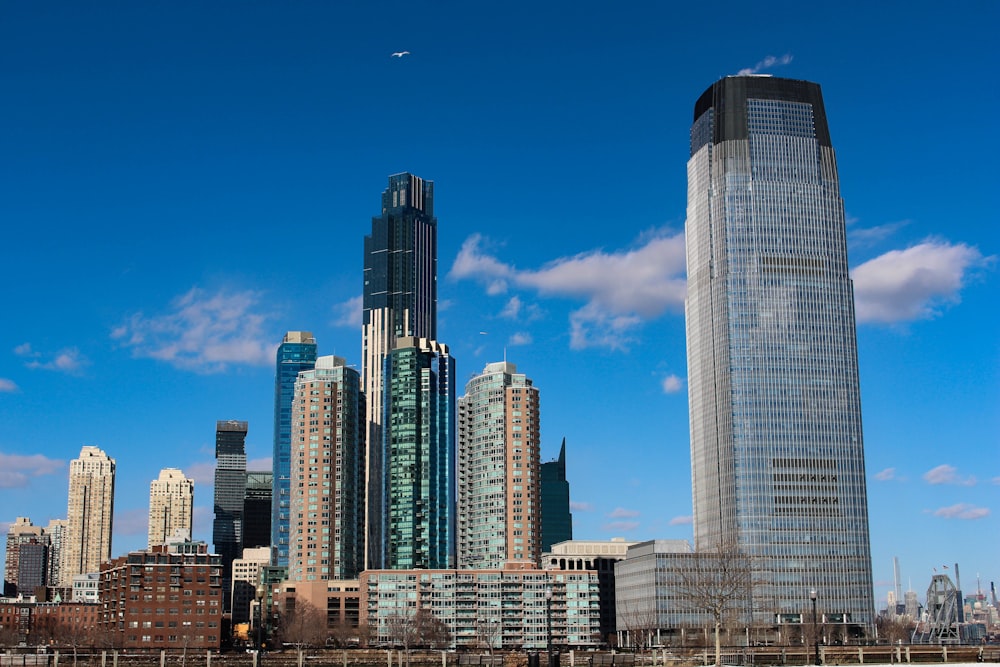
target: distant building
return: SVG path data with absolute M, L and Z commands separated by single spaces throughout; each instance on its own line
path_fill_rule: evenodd
M 349 630 L 359 628 L 361 616 L 361 594 L 358 580 L 326 580 L 324 581 L 284 581 L 274 586 L 273 607 L 279 618 L 288 618 L 303 607 L 303 603 L 307 603 L 322 613 L 326 620 L 327 629 L 335 631 L 345 643 L 350 643 L 353 637 L 361 638 L 352 634 Z
M 47 581 L 47 586 L 52 587 L 59 585 L 62 568 L 62 557 L 68 523 L 67 519 L 51 519 L 44 530 L 44 535 L 48 537 L 49 551 Z
M 213 540 L 215 550 L 220 556 L 225 580 L 230 581 L 232 562 L 241 554 L 243 546 L 243 513 L 246 482 L 246 464 L 245 441 L 248 431 L 247 421 L 217 421 L 216 434 L 216 467 L 214 481 L 214 507 Z
M 457 513 L 458 567 L 464 569 L 502 568 L 510 561 L 526 561 L 537 566 L 541 555 L 541 520 L 539 453 L 540 446 L 539 391 L 525 374 L 518 373 L 515 364 L 504 361 L 487 364 L 482 373 L 467 381 L 464 395 L 458 399 Z
M 550 551 L 553 545 L 573 539 L 572 516 L 570 509 L 570 491 L 566 471 L 566 442 L 563 438 L 558 458 L 553 461 L 541 463 L 540 467 L 541 481 L 541 552 Z
M 72 584 L 72 602 L 87 603 L 96 603 L 100 601 L 100 573 L 87 573 L 74 577 Z
M 38 602 L 31 611 L 31 630 L 30 639 L 33 644 L 54 644 L 89 648 L 102 643 L 99 630 L 102 607 L 97 603 L 75 602 Z
M 455 566 L 455 362 L 446 345 L 424 338 L 404 337 L 396 340 L 396 347 L 386 356 L 383 374 L 385 418 L 383 436 L 383 460 L 385 464 L 383 532 L 385 549 L 384 564 L 388 569 L 445 568 Z
M 248 548 L 243 550 L 242 557 L 234 560 L 233 564 L 231 597 L 232 601 L 232 624 L 251 621 L 251 603 L 255 598 L 261 569 L 270 563 L 271 551 L 268 546 L 255 548 Z
M 371 234 L 364 238 L 362 362 L 362 378 L 368 424 L 366 460 L 368 497 L 366 539 L 366 568 L 381 568 L 388 546 L 384 542 L 384 495 L 375 491 L 385 489 L 388 462 L 383 461 L 383 403 L 387 389 L 383 380 L 386 356 L 397 346 L 397 339 L 411 337 L 436 340 L 437 272 L 437 220 L 434 216 L 434 183 L 411 174 L 401 173 L 389 177 L 388 187 L 382 193 L 380 214 L 371 219 Z
M 637 543 L 626 541 L 622 538 L 614 538 L 608 541 L 573 540 L 554 544 L 550 552 L 543 554 L 542 559 L 544 569 L 574 572 L 582 570 L 594 571 L 597 575 L 600 616 L 600 633 L 603 641 L 610 642 L 617 630 L 616 619 L 615 564 L 625 558 L 629 548 Z
M 97 447 L 83 446 L 79 457 L 70 462 L 68 505 L 67 513 L 68 521 L 62 546 L 60 580 L 52 585 L 70 588 L 75 575 L 98 571 L 102 562 L 111 558 L 112 532 L 114 507 L 115 461 Z
M 274 429 L 272 462 L 273 488 L 269 540 L 259 545 L 248 544 L 247 546 L 261 546 L 269 543 L 272 548 L 272 564 L 279 566 L 288 566 L 289 533 L 291 516 L 289 507 L 291 490 L 290 474 L 292 431 L 291 411 L 295 382 L 299 372 L 313 368 L 317 357 L 317 343 L 312 333 L 305 331 L 288 331 L 277 349 L 276 360 L 274 400 Z
M 113 638 L 113 645 L 123 648 L 218 650 L 221 644 L 223 584 L 221 556 L 209 553 L 206 543 L 183 543 L 157 546 L 145 551 L 135 551 L 104 564 L 100 572 L 101 597 L 103 601 L 100 622 L 102 629 Z M 136 590 L 158 591 L 139 595 Z
M 246 487 L 244 499 L 243 544 L 244 549 L 263 547 L 271 548 L 271 529 L 273 490 L 273 473 L 269 471 L 248 471 L 246 477 Z
M 454 570 L 374 570 L 364 572 L 360 579 L 364 619 L 371 634 L 370 643 L 377 645 L 394 645 L 399 642 L 393 631 L 394 618 L 421 609 L 431 614 L 448 628 L 452 641 L 452 647 L 543 650 L 549 646 L 549 625 L 551 629 L 551 647 L 556 650 L 592 647 L 600 642 L 597 577 L 594 571 L 561 572 L 525 567 L 502 569 Z
M 151 482 L 148 530 L 148 547 L 164 544 L 171 538 L 190 541 L 192 534 L 194 481 L 186 477 L 181 470 L 174 468 L 167 468 L 160 471 L 158 479 Z
M 14 597 L 20 591 L 30 595 L 35 593 L 33 589 L 19 583 L 21 546 L 32 543 L 36 544 L 47 541 L 43 529 L 39 526 L 34 526 L 28 517 L 17 517 L 14 523 L 10 525 L 6 539 L 6 557 L 4 571 L 4 577 L 3 596 L 8 597 Z
M 288 578 L 295 581 L 317 581 L 333 579 L 355 579 L 364 565 L 364 437 L 365 431 L 364 406 L 359 373 L 339 357 L 322 356 L 317 358 L 314 369 L 301 371 L 295 384 L 292 406 L 291 510 Z

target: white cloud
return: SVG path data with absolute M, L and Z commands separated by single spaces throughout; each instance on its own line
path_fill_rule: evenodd
M 635 530 L 640 524 L 636 521 L 612 521 L 601 526 L 602 530 L 609 532 L 627 532 Z
M 586 502 L 578 502 L 570 501 L 570 509 L 573 511 L 588 512 L 593 510 L 593 504 Z
M 112 337 L 133 350 L 134 356 L 157 359 L 182 369 L 209 373 L 222 371 L 230 364 L 267 365 L 273 363 L 276 345 L 262 329 L 267 316 L 253 311 L 258 306 L 259 294 L 253 291 L 235 292 L 220 291 L 212 294 L 193 287 L 189 292 L 175 299 L 170 313 L 150 317 L 137 313 L 130 316 L 126 323 L 112 331 Z
M 743 68 L 736 73 L 741 76 L 755 74 L 773 67 L 776 65 L 786 65 L 791 63 L 793 59 L 792 54 L 787 54 L 780 56 L 771 56 L 770 54 L 750 68 Z
M 246 469 L 252 472 L 265 471 L 269 471 L 273 470 L 272 459 L 271 457 L 264 457 L 255 459 L 248 460 L 246 464 Z
M 853 270 L 854 286 L 857 318 L 859 322 L 893 323 L 932 318 L 939 314 L 943 306 L 961 301 L 959 293 L 970 270 L 992 263 L 993 257 L 984 258 L 977 248 L 961 244 L 951 244 L 939 241 L 927 241 L 904 250 L 893 250 L 860 265 Z
M 40 454 L 30 455 L 7 454 L 0 452 L 0 488 L 17 488 L 26 486 L 31 477 L 35 477 L 54 474 L 63 470 L 65 462 L 61 460 L 51 459 Z
M 668 522 L 670 526 L 679 525 L 689 525 L 693 523 L 693 517 L 689 515 L 687 516 L 678 516 L 674 517 Z
M 931 513 L 935 516 L 948 519 L 953 519 L 974 520 L 984 518 L 990 515 L 990 509 L 983 507 L 978 507 L 964 503 L 960 503 L 954 505 L 937 509 Z
M 26 342 L 14 348 L 15 354 L 32 360 L 25 363 L 26 368 L 35 369 L 52 370 L 72 374 L 78 374 L 89 362 L 75 347 L 67 348 L 59 351 L 54 357 L 47 361 L 42 360 L 43 354 L 35 350 L 30 342 Z
M 667 394 L 671 394 L 679 392 L 683 387 L 684 380 L 673 373 L 664 378 L 661 384 L 663 392 Z
M 203 485 L 214 486 L 215 460 L 208 462 L 201 462 L 190 465 L 185 468 L 185 473 L 187 477 L 195 481 L 196 484 Z
M 848 219 L 847 224 L 847 239 L 850 245 L 854 247 L 868 247 L 876 244 L 894 235 L 897 231 L 910 224 L 911 220 L 903 220 L 865 228 L 854 226 L 857 219 Z
M 14 348 L 14 353 L 19 356 L 28 357 L 37 357 L 41 355 L 34 351 L 30 342 L 26 342 L 20 345 L 19 345 Z
M 963 477 L 958 474 L 957 468 L 947 464 L 942 464 L 930 470 L 923 475 L 923 479 L 932 485 L 951 484 L 966 486 L 973 486 L 976 482 L 975 476 Z
M 515 295 L 510 298 L 504 308 L 500 313 L 500 317 L 510 319 L 514 319 L 516 320 L 521 310 L 522 303 L 519 297 Z
M 895 479 L 895 468 L 890 467 L 882 470 L 874 475 L 874 478 L 879 481 L 889 481 Z
M 633 518 L 640 516 L 640 512 L 636 510 L 631 510 L 620 507 L 616 508 L 606 515 L 607 517 L 616 519 Z
M 533 342 L 533 338 L 529 332 L 516 332 L 508 339 L 508 345 L 513 346 L 521 346 L 530 344 Z
M 363 322 L 363 295 L 358 295 L 333 306 L 335 317 L 333 324 L 336 326 L 340 326 L 349 328 L 360 329 Z
M 19 388 L 15 382 L 9 379 L 4 378 L 0 378 L 0 393 L 13 393 L 19 391 Z
M 488 254 L 483 248 L 489 242 L 477 234 L 466 239 L 448 275 L 454 279 L 473 279 L 482 283 L 490 294 L 500 293 L 511 286 L 533 290 L 542 296 L 582 300 L 587 303 L 570 315 L 570 340 L 572 348 L 603 347 L 625 350 L 632 339 L 630 332 L 643 322 L 658 317 L 669 309 L 681 311 L 686 292 L 684 234 L 670 234 L 660 231 L 649 236 L 636 248 L 611 252 L 596 250 L 554 260 L 538 270 L 519 270 Z M 505 312 L 512 308 L 509 300 Z

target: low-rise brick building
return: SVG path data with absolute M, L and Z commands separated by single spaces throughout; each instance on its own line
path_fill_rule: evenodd
M 220 647 L 223 629 L 221 556 L 209 553 L 206 543 L 195 542 L 157 546 L 145 551 L 135 551 L 104 564 L 101 571 L 102 626 L 112 634 L 117 633 L 115 644 L 124 648 L 169 648 L 216 649 Z

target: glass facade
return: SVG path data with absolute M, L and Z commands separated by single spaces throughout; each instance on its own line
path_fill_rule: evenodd
M 273 494 L 273 473 L 269 471 L 248 471 L 244 503 L 244 526 L 243 549 L 252 548 L 269 547 L 271 543 L 271 518 Z
M 272 548 L 272 563 L 278 566 L 287 566 L 288 560 L 290 515 L 289 506 L 291 489 L 290 478 L 292 427 L 291 409 L 295 382 L 300 371 L 313 369 L 317 356 L 317 344 L 311 332 L 289 331 L 285 336 L 276 353 L 273 453 L 272 458 L 273 494 L 271 499 L 270 544 Z
M 848 273 L 844 212 L 835 159 L 818 84 L 767 77 L 728 77 L 711 86 L 696 103 L 688 171 L 687 255 L 688 295 L 686 306 L 695 546 L 701 552 L 737 544 L 760 571 L 754 604 L 760 619 L 802 612 L 809 603 L 809 589 L 816 589 L 825 613 L 847 614 L 853 624 L 870 629 L 874 617 L 852 282 Z
M 368 418 L 366 488 L 377 489 L 384 487 L 385 464 L 382 459 L 382 427 L 384 390 L 382 376 L 385 359 L 400 337 L 436 338 L 437 271 L 437 221 L 433 213 L 434 183 L 408 173 L 389 176 L 389 185 L 382 195 L 381 215 L 373 218 L 371 234 L 364 241 L 363 325 L 362 340 L 362 380 Z M 382 542 L 383 495 L 376 493 L 368 493 L 366 548 L 367 568 L 381 567 L 385 546 Z
M 456 458 L 454 361 L 445 345 L 430 340 L 406 337 L 398 340 L 396 348 L 386 357 L 384 369 L 384 432 L 382 458 L 385 463 L 382 527 L 385 550 L 383 558 L 386 569 L 447 568 L 455 566 L 455 464 Z
M 245 440 L 248 430 L 247 421 L 230 420 L 217 422 L 216 437 L 216 467 L 214 481 L 214 507 L 213 540 L 215 551 L 222 558 L 224 577 L 229 578 L 233 560 L 241 555 L 243 540 L 243 514 L 246 483 L 246 467 Z
M 566 474 L 566 464 L 565 439 L 563 439 L 558 458 L 554 461 L 547 462 L 540 464 L 542 518 L 541 525 L 541 548 L 543 552 L 551 551 L 552 545 L 573 539 L 572 516 L 570 509 L 570 490 Z

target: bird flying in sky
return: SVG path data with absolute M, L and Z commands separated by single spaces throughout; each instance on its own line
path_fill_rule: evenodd
M 402 51 L 400 52 L 395 52 L 391 54 L 391 57 L 397 57 L 401 58 L 406 55 L 410 55 L 410 51 Z

